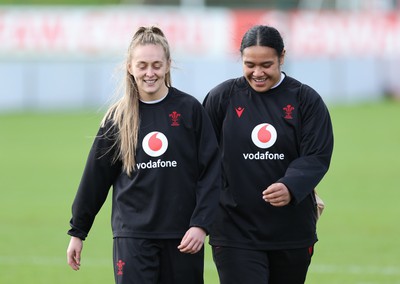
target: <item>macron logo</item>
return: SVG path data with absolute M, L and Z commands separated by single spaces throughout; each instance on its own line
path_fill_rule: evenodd
M 240 107 L 236 107 L 238 108 L 235 108 L 236 113 L 239 118 L 240 118 L 244 110 L 244 108 Z

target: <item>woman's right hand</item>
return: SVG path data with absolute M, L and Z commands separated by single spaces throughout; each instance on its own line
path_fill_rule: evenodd
M 80 238 L 74 237 L 72 235 L 67 251 L 67 260 L 69 265 L 73 270 L 77 271 L 80 267 L 81 253 L 83 246 L 83 242 Z

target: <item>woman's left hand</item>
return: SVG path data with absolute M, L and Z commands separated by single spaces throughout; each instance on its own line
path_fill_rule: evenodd
M 196 227 L 191 227 L 185 234 L 181 241 L 180 246 L 179 244 L 178 249 L 183 253 L 187 253 L 194 254 L 198 252 L 202 247 L 204 243 L 206 235 L 206 233 L 202 228 Z
M 287 187 L 282 183 L 275 183 L 271 185 L 268 188 L 262 192 L 262 197 L 265 201 L 270 203 L 272 205 L 278 207 L 284 206 L 290 203 L 291 199 L 291 195 Z

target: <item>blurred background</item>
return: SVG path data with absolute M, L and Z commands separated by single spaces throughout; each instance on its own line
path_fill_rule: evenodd
M 241 37 L 248 28 L 256 23 L 275 26 L 283 35 L 287 52 L 286 60 L 283 69 L 288 74 L 315 88 L 327 102 L 343 104 L 376 100 L 386 96 L 399 96 L 400 84 L 397 79 L 400 67 L 400 0 L 392 0 L 210 0 L 0 0 L 0 112 L 92 108 L 105 105 L 112 94 L 119 78 L 118 67 L 125 57 L 125 51 L 135 30 L 142 25 L 157 25 L 165 31 L 171 45 L 174 68 L 172 73 L 173 85 L 193 95 L 201 100 L 212 87 L 223 80 L 241 75 L 240 55 L 238 51 Z
M 9 0 L 0 0 L 0 283 L 14 284 L 113 283 L 112 240 L 110 225 L 110 197 L 99 213 L 85 245 L 81 270 L 77 274 L 67 266 L 65 254 L 69 239 L 68 234 L 71 207 L 87 156 L 101 119 L 121 76 L 121 65 L 132 36 L 140 25 L 157 25 L 164 31 L 170 43 L 173 61 L 172 82 L 174 86 L 193 95 L 201 102 L 210 89 L 224 80 L 242 75 L 239 45 L 244 32 L 255 24 L 273 25 L 282 33 L 286 47 L 286 56 L 283 71 L 316 89 L 328 105 L 334 126 L 335 148 L 330 169 L 318 187 L 318 193 L 325 200 L 326 208 L 318 224 L 318 241 L 306 284 L 400 284 L 399 208 L 400 128 L 400 0 Z M 209 249 L 206 244 L 205 284 L 218 284 L 218 277 Z

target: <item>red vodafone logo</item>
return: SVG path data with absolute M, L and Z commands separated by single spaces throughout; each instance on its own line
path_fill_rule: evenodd
M 257 125 L 253 130 L 251 136 L 253 143 L 258 147 L 264 149 L 271 147 L 276 142 L 277 136 L 277 132 L 275 128 L 270 124 L 266 123 L 264 123 Z
M 160 132 L 156 131 L 155 131 L 148 133 L 144 138 L 142 144 L 143 150 L 144 148 L 145 153 L 152 157 L 158 157 L 165 153 L 168 147 L 168 140 L 164 134 Z

